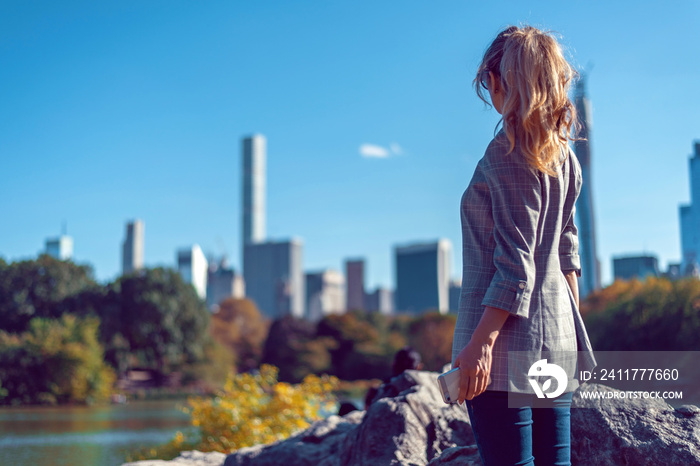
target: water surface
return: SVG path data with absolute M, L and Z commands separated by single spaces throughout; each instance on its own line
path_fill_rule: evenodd
M 126 453 L 145 446 L 154 446 L 169 441 L 177 431 L 187 429 L 189 425 L 188 416 L 177 408 L 185 401 L 138 401 L 127 404 L 99 407 L 42 407 L 0 408 L 0 465 L 34 466 L 121 465 L 125 460 Z

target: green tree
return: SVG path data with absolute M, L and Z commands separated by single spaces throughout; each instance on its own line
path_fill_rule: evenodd
M 99 320 L 93 317 L 82 319 L 65 313 L 60 319 L 49 319 L 35 318 L 30 321 L 28 330 L 20 334 L 16 334 L 0 331 L 0 378 L 6 396 L 0 399 L 1 404 L 26 404 L 87 403 L 105 401 L 110 395 L 115 377 L 113 371 L 104 363 L 102 346 L 98 342 L 98 332 Z
M 331 373 L 345 380 L 352 380 L 372 378 L 383 378 L 390 374 L 391 363 L 393 356 L 393 349 L 386 344 L 387 324 L 384 317 L 376 313 L 367 313 L 360 311 L 353 311 L 340 315 L 331 315 L 324 317 L 317 325 L 317 337 L 329 339 L 335 343 L 330 349 L 332 362 Z
M 264 347 L 261 363 L 273 365 L 279 368 L 279 380 L 296 384 L 309 374 L 326 372 L 330 369 L 331 359 L 328 349 L 334 347 L 334 340 L 327 338 L 316 338 L 315 327 L 313 323 L 287 315 L 273 321 L 270 327 Z
M 29 321 L 36 317 L 49 318 L 57 318 L 67 311 L 82 313 L 80 301 L 77 297 L 87 291 L 97 292 L 98 286 L 94 279 L 91 267 L 86 265 L 78 265 L 70 261 L 60 261 L 45 254 L 34 260 L 28 260 L 6 264 L 3 260 L 0 266 L 0 329 L 10 332 L 22 332 L 27 330 Z
M 121 372 L 135 365 L 154 370 L 161 376 L 182 368 L 186 364 L 201 360 L 204 355 L 204 348 L 208 335 L 209 313 L 191 285 L 185 283 L 178 272 L 169 268 L 143 269 L 137 273 L 123 276 L 109 286 L 98 314 L 102 321 L 102 339 L 106 344 L 108 361 Z

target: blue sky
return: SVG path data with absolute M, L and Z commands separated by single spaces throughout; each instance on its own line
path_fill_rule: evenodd
M 473 2 L 450 0 L 414 1 L 217 1 L 195 2 L 150 0 L 110 2 L 1 2 L 0 12 L 0 256 L 10 261 L 37 256 L 47 237 L 59 234 L 64 220 L 75 243 L 75 261 L 92 263 L 100 281 L 112 280 L 120 271 L 120 251 L 127 219 L 142 218 L 146 225 L 145 263 L 150 266 L 175 264 L 175 249 L 197 242 L 207 253 L 227 252 L 234 266 L 240 265 L 241 211 L 240 139 L 254 131 L 268 138 L 268 237 L 275 239 L 293 236 L 303 238 L 305 269 L 340 268 L 346 256 L 367 258 L 367 286 L 393 285 L 393 246 L 445 236 L 454 244 L 453 276 L 461 276 L 459 200 L 499 118 L 476 98 L 470 82 L 485 48 L 498 31 L 509 24 L 530 24 L 559 32 L 572 62 L 579 69 L 592 65 L 587 89 L 593 106 L 593 185 L 599 252 L 605 282 L 610 281 L 611 256 L 644 251 L 657 254 L 663 266 L 680 258 L 678 205 L 689 201 L 688 160 L 694 139 L 700 139 L 700 43 L 698 39 L 700 3 L 606 2 Z M 382 146 L 390 155 L 382 158 L 361 156 L 362 145 Z

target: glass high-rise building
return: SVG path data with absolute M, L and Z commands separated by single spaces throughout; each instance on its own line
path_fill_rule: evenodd
M 442 239 L 435 242 L 408 245 L 395 248 L 395 269 L 396 277 L 395 308 L 397 312 L 405 312 L 418 313 L 428 310 L 437 310 L 441 313 L 447 313 L 449 309 L 449 293 L 452 247 L 449 240 Z
M 46 240 L 45 249 L 46 254 L 59 260 L 68 260 L 72 259 L 73 253 L 73 239 L 65 234 L 55 238 L 50 238 Z
M 300 240 L 266 241 L 265 221 L 266 217 L 266 138 L 259 134 L 255 134 L 242 139 L 243 211 L 243 272 L 247 297 L 253 300 L 264 315 L 273 319 L 289 314 L 300 318 L 304 316 L 305 307 L 304 276 L 302 266 L 302 244 Z
M 209 261 L 207 284 L 206 303 L 209 310 L 214 312 L 218 311 L 220 303 L 226 299 L 231 298 L 243 298 L 245 295 L 245 284 L 242 276 L 229 266 L 225 257 L 222 257 L 218 262 L 214 260 Z
M 303 246 L 301 240 L 292 239 L 283 241 L 272 241 L 257 243 L 251 243 L 244 245 L 244 253 L 246 296 L 254 301 L 263 315 L 272 319 L 290 314 L 299 318 L 303 318 L 305 314 L 305 279 L 302 266 L 302 250 Z
M 660 274 L 657 257 L 649 255 L 641 255 L 637 256 L 613 257 L 613 271 L 614 279 L 630 280 L 635 278 L 640 279 L 644 279 L 648 277 L 658 277 Z
M 575 96 L 575 105 L 581 127 L 577 135 L 579 139 L 574 142 L 574 150 L 581 166 L 583 181 L 581 191 L 576 206 L 576 216 L 575 221 L 578 229 L 579 247 L 579 253 L 581 261 L 581 276 L 579 280 L 579 294 L 582 299 L 592 292 L 601 288 L 600 265 L 597 254 L 594 207 L 592 189 L 591 150 L 592 115 L 590 102 L 586 96 L 585 85 L 585 75 L 576 83 Z
M 122 273 L 127 274 L 138 270 L 143 267 L 144 248 L 144 236 L 145 226 L 143 221 L 138 219 L 127 223 L 126 230 L 126 236 L 122 246 Z
M 689 158 L 690 191 L 691 197 L 690 204 L 680 206 L 680 226 L 682 255 L 681 272 L 682 275 L 693 275 L 698 269 L 700 262 L 700 141 L 695 141 L 694 146 L 694 154 Z

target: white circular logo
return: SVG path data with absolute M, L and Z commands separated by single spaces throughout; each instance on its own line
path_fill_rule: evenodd
M 529 381 L 535 392 L 538 398 L 555 398 L 562 394 L 566 388 L 567 384 L 567 376 L 565 371 L 559 365 L 551 363 L 547 363 L 547 359 L 541 359 L 533 364 L 528 371 Z M 538 378 L 543 376 L 550 377 L 540 386 Z M 556 390 L 549 392 L 554 378 L 557 383 Z

